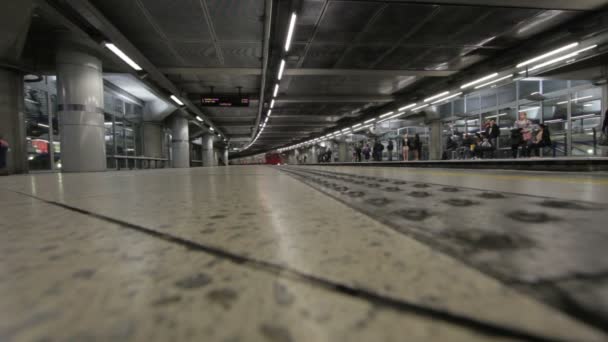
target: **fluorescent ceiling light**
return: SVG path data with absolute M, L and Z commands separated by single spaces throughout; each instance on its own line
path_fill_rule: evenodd
M 37 126 L 47 128 L 49 128 L 49 125 L 44 124 L 40 123 L 37 123 Z
M 400 112 L 414 107 L 418 104 L 414 103 L 400 108 L 397 110 L 400 111 Z
M 572 102 L 581 100 L 591 98 L 594 96 L 587 96 L 583 97 L 574 99 L 571 100 L 574 101 Z M 567 101 L 561 101 L 563 102 L 558 102 L 557 105 L 567 104 L 569 102 Z
M 143 70 L 140 66 L 129 57 L 121 50 L 115 45 L 112 43 L 105 43 L 104 45 L 116 55 L 136 71 L 140 71 Z
M 552 64 L 574 57 L 578 56 L 580 53 L 593 49 L 597 47 L 597 45 L 593 45 L 586 48 L 579 50 L 567 55 L 553 59 L 543 63 L 537 65 L 529 69 L 528 71 L 531 71 L 539 69 Z
M 198 122 L 203 122 L 203 119 L 198 116 L 196 116 L 196 120 L 200 121 Z
M 369 119 L 371 120 L 364 121 L 364 124 L 368 124 L 375 121 L 375 117 L 374 119 Z
M 363 126 L 355 130 L 356 131 L 358 131 L 369 128 L 373 125 L 365 125 L 367 126 Z
M 184 103 L 178 98 L 174 95 L 171 95 L 170 97 L 174 102 L 180 106 L 184 106 Z
M 391 115 L 395 112 L 390 111 L 392 112 L 390 112 L 380 115 L 380 118 L 383 118 Z
M 211 127 L 209 128 L 212 133 L 214 130 L 214 129 L 215 128 Z
M 518 64 L 517 67 L 518 68 L 528 65 L 535 62 L 551 56 L 555 55 L 559 53 L 573 48 L 579 45 L 579 44 L 580 43 L 576 42 L 564 46 L 557 49 L 531 59 Z
M 278 94 L 279 88 L 279 84 L 277 84 L 279 83 L 275 84 L 274 92 L 273 93 L 273 97 L 276 97 Z
M 350 128 L 354 129 L 358 127 L 362 126 L 362 123 L 359 123 L 354 125 Z
M 296 13 L 292 13 L 287 35 L 285 45 L 285 51 L 288 52 L 290 48 L 291 42 L 293 37 L 293 33 L 295 28 L 296 19 L 297 19 Z
M 281 80 L 284 70 L 285 66 L 285 61 L 286 60 L 282 59 L 280 65 L 278 75 L 278 80 Z
M 508 75 L 503 77 L 492 81 L 481 85 L 476 86 L 475 89 L 479 89 L 489 85 L 491 85 L 499 82 L 513 77 L 513 75 Z
M 420 106 L 412 109 L 412 111 L 416 111 L 418 110 L 429 106 L 429 104 L 425 104 L 425 105 Z
M 270 109 L 273 109 L 274 107 L 275 101 L 273 98 L 270 104 Z
M 438 98 L 443 97 L 451 93 L 448 91 L 441 93 L 428 98 L 423 101 L 425 102 L 429 102 Z
M 494 73 L 490 75 L 489 75 L 463 85 L 459 88 L 464 89 L 483 82 L 496 77 L 498 76 L 498 73 Z
M 267 117 L 270 117 L 272 113 L 272 110 L 268 110 L 267 115 Z
M 393 119 L 401 116 L 405 114 L 405 112 L 400 112 L 390 117 L 389 119 Z
M 350 130 L 350 128 L 346 128 L 346 129 L 341 130 L 341 132 L 346 132 Z
M 450 96 L 446 97 L 432 103 L 433 105 L 450 99 L 457 97 L 463 94 L 462 93 L 461 91 L 460 93 L 454 94 Z

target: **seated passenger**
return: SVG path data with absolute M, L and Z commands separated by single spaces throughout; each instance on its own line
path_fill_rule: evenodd
M 528 146 L 526 155 L 529 157 L 531 156 L 531 152 L 534 151 L 534 155 L 539 158 L 540 154 L 540 149 L 546 147 L 552 146 L 549 129 L 546 125 L 540 123 L 538 131 L 534 135 L 532 141 Z
M 522 129 L 520 128 L 515 128 L 511 130 L 511 132 L 510 139 L 512 152 L 512 156 L 515 160 L 518 156 L 518 150 L 520 146 L 524 143 Z

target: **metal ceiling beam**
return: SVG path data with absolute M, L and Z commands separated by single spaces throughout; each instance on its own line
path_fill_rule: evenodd
M 161 72 L 157 69 L 155 65 L 118 30 L 89 0 L 67 0 L 66 5 L 79 14 L 81 19 L 85 21 L 89 25 L 105 35 L 105 37 L 115 44 L 126 54 L 136 61 L 149 75 L 148 80 L 152 80 L 160 87 L 171 93 L 181 97 L 182 101 L 187 109 L 196 115 L 204 119 L 207 123 L 211 123 L 212 127 L 218 132 L 223 134 L 204 113 L 184 96 L 183 96 L 178 88 Z M 102 50 L 111 58 L 118 59 L 112 54 L 106 49 Z M 137 77 L 137 72 L 129 71 Z
M 303 68 L 299 69 L 286 69 L 283 75 L 290 76 L 359 76 L 382 77 L 410 76 L 429 77 L 446 77 L 454 74 L 458 71 L 450 70 L 385 70 L 363 69 L 334 69 L 312 68 Z M 262 70 L 255 68 L 211 68 L 189 67 L 168 67 L 158 69 L 167 74 L 181 74 L 205 76 L 214 76 L 218 75 L 227 76 L 246 76 L 251 75 L 258 76 L 262 75 Z M 204 81 L 186 81 L 179 84 L 198 84 Z
M 394 101 L 396 99 L 392 96 L 378 95 L 365 95 L 343 96 L 334 96 L 312 95 L 306 96 L 282 96 L 276 99 L 276 103 L 362 103 L 377 102 L 386 103 Z
M 441 5 L 453 5 L 472 6 L 495 7 L 522 8 L 552 10 L 564 10 L 587 11 L 596 10 L 608 4 L 608 1 L 604 0 L 517 0 L 409 0 L 384 0 L 389 2 L 406 3 L 436 4 Z M 369 1 L 367 0 L 347 0 L 350 1 Z M 335 0 L 338 1 L 345 1 L 343 0 Z

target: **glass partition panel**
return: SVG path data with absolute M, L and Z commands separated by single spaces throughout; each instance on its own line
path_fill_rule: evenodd
M 567 143 L 568 126 L 567 122 L 568 100 L 568 95 L 545 100 L 543 103 L 543 121 L 550 133 L 551 140 L 554 151 L 550 152 L 555 154 L 555 156 L 560 156 L 562 157 L 567 155 Z M 552 156 L 552 154 L 550 155 L 545 154 L 545 156 Z
M 519 99 L 522 100 L 526 99 L 529 96 L 535 93 L 541 92 L 540 91 L 540 81 L 536 80 L 521 80 L 519 83 Z
M 514 82 L 497 88 L 497 92 L 498 104 L 505 104 L 510 103 L 516 101 L 516 83 Z
M 50 120 L 46 92 L 26 85 L 25 88 L 25 112 L 26 116 L 25 121 L 26 127 L 28 162 L 30 170 L 51 170 L 51 165 Z

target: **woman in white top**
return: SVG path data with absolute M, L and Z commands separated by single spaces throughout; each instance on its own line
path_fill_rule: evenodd
M 519 129 L 520 127 L 523 138 L 524 143 L 527 144 L 532 140 L 532 123 L 527 117 L 527 113 L 522 111 L 523 112 L 519 112 L 519 118 L 515 123 L 515 127 Z

